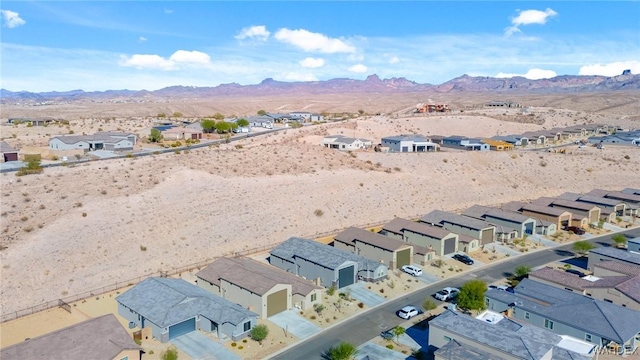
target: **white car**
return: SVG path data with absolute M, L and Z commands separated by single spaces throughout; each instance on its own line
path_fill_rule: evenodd
M 397 312 L 397 315 L 401 318 L 407 320 L 411 318 L 420 314 L 420 310 L 413 306 L 405 306 Z
M 437 299 L 441 301 L 446 301 L 454 299 L 458 295 L 460 291 L 458 288 L 447 287 L 435 293 L 434 296 Z
M 403 266 L 402 267 L 402 271 L 415 277 L 421 276 L 422 275 L 422 271 L 419 267 L 412 265 L 405 265 Z

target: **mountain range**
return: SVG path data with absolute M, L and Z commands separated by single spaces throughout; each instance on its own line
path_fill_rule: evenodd
M 200 98 L 226 96 L 249 96 L 299 94 L 319 94 L 409 92 L 418 92 L 422 91 L 438 93 L 479 92 L 521 93 L 525 92 L 546 93 L 579 92 L 599 92 L 629 90 L 640 90 L 640 74 L 634 74 L 626 71 L 621 75 L 611 77 L 597 76 L 563 75 L 548 79 L 533 80 L 522 77 L 501 78 L 487 77 L 477 77 L 466 75 L 455 78 L 439 85 L 421 84 L 402 77 L 398 78 L 381 79 L 375 74 L 368 76 L 364 81 L 345 78 L 337 78 L 324 81 L 284 82 L 268 78 L 258 84 L 242 85 L 235 83 L 223 84 L 213 87 L 172 86 L 153 91 L 143 90 L 114 90 L 87 92 L 80 90 L 61 92 L 44 92 L 36 93 L 24 91 L 16 92 L 0 89 L 0 96 L 3 103 L 30 101 L 40 102 L 50 101 L 99 100 L 119 98 Z

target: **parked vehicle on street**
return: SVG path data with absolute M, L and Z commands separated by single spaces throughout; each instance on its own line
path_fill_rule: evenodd
M 575 226 L 568 226 L 563 229 L 565 230 L 572 233 L 579 235 L 583 235 L 585 234 L 585 230 L 579 227 Z
M 423 270 L 418 267 L 413 265 L 405 265 L 401 267 L 404 272 L 415 277 L 421 276 L 423 272 L 421 271 Z
M 451 257 L 454 259 L 468 265 L 473 265 L 474 263 L 473 259 L 466 255 L 462 254 L 456 254 Z
M 414 306 L 408 306 L 404 307 L 397 312 L 397 315 L 401 318 L 407 320 L 422 313 L 419 309 Z
M 435 293 L 434 296 L 437 300 L 444 301 L 449 301 L 455 298 L 459 294 L 460 290 L 457 288 L 449 287 L 445 287 L 445 288 Z

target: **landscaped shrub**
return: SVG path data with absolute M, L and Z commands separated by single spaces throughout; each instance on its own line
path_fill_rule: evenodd
M 392 344 L 388 344 L 387 346 L 386 344 L 386 348 L 391 349 L 395 348 L 394 347 Z

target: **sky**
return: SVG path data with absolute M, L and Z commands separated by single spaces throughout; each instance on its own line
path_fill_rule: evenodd
M 227 83 L 256 84 L 267 78 L 283 81 L 314 81 L 338 78 L 364 79 L 376 73 L 380 78 L 403 77 L 419 83 L 439 84 L 461 75 L 501 77 L 522 76 L 532 79 L 550 78 L 559 75 L 620 75 L 624 69 L 640 74 L 640 0 L 626 1 L 334 1 L 4 1 L 0 2 L 0 87 L 7 90 L 33 92 L 83 90 L 87 91 L 160 89 L 169 86 L 215 86 Z

